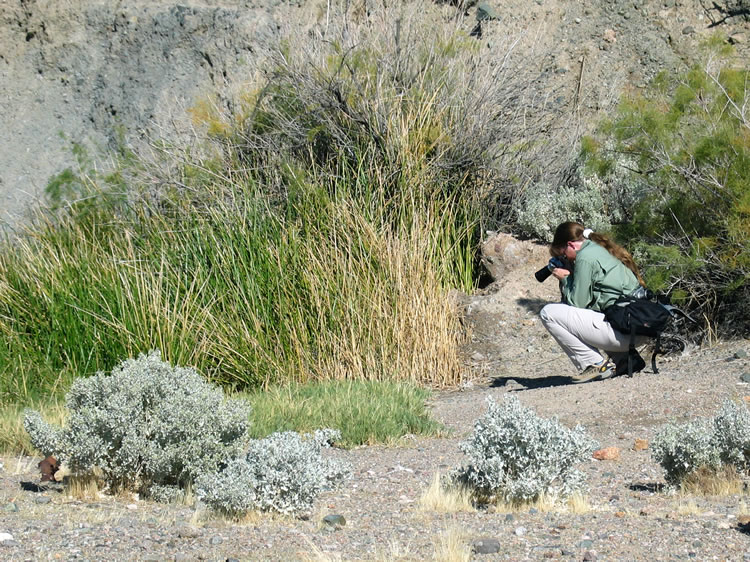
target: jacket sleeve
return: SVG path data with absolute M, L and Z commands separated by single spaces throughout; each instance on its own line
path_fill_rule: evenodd
M 578 308 L 589 308 L 594 301 L 593 288 L 594 278 L 594 264 L 590 262 L 582 260 L 578 260 L 576 264 L 574 273 L 569 276 L 563 286 L 563 295 L 567 303 Z

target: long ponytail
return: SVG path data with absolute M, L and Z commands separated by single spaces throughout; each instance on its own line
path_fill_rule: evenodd
M 560 254 L 569 241 L 580 241 L 586 238 L 598 244 L 603 247 L 612 255 L 619 260 L 629 269 L 633 272 L 641 286 L 645 287 L 645 282 L 640 273 L 639 269 L 632 256 L 626 249 L 613 241 L 605 235 L 585 229 L 582 225 L 576 222 L 566 222 L 560 224 L 557 228 L 550 249 L 551 255 L 556 256 Z

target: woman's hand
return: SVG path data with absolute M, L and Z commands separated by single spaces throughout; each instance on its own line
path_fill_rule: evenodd
M 551 271 L 552 275 L 553 276 L 559 280 L 562 280 L 569 276 L 571 272 L 569 270 L 562 268 L 556 268 Z

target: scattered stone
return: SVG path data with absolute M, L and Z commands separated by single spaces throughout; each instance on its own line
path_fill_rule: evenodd
M 612 29 L 606 29 L 603 34 L 603 39 L 608 43 L 615 43 L 616 41 L 616 32 Z
M 583 561 L 592 562 L 597 560 L 597 558 L 595 552 L 591 551 L 586 551 L 583 556 Z
M 733 356 L 735 359 L 744 359 L 748 357 L 748 354 L 746 350 L 742 349 L 740 349 L 735 352 Z
M 211 545 L 217 545 L 222 544 L 223 540 L 224 539 L 220 536 L 216 535 L 216 536 L 211 537 L 210 541 L 209 541 Z
M 14 502 L 10 502 L 3 507 L 3 511 L 8 512 L 18 512 L 19 510 L 18 506 Z
M 634 442 L 633 449 L 635 451 L 642 451 L 648 449 L 649 445 L 649 443 L 647 439 L 636 438 Z
M 501 544 L 497 539 L 491 538 L 483 538 L 475 541 L 472 545 L 472 552 L 479 554 L 493 554 L 499 552 L 501 548 Z
M 177 537 L 182 538 L 195 538 L 199 536 L 200 532 L 198 528 L 191 525 L 185 524 L 180 524 L 177 526 L 176 533 Z
M 586 540 L 582 540 L 579 544 L 579 548 L 586 549 L 590 548 L 593 545 L 593 541 L 589 539 L 584 539 Z
M 750 372 L 744 372 L 741 376 L 740 374 L 740 379 L 741 381 L 746 383 L 750 383 Z
M 526 528 L 521 526 L 521 527 L 516 528 L 514 532 L 516 536 L 520 536 L 518 537 L 525 535 L 526 531 Z
M 515 519 L 514 518 L 513 514 L 509 514 L 511 513 L 507 514 L 506 513 L 505 520 L 507 522 L 511 522 Z
M 750 523 L 750 515 L 738 515 L 737 520 L 738 524 L 743 525 L 749 525 Z
M 615 517 L 620 518 L 624 518 L 626 515 L 627 514 L 623 511 L 618 511 L 614 513 Z
M 330 514 L 325 516 L 322 520 L 323 527 L 329 529 L 336 530 L 346 525 L 346 521 L 343 515 L 337 514 Z
M 682 34 L 685 35 L 690 35 L 695 33 L 695 28 L 692 26 L 687 26 L 682 29 Z
M 47 496 L 39 496 L 34 499 L 35 504 L 43 505 L 51 503 L 51 498 Z
M 607 447 L 593 452 L 593 458 L 597 460 L 619 460 L 620 456 L 620 448 L 616 447 Z
M 14 538 L 11 534 L 7 533 L 0 533 L 0 543 L 5 543 L 8 541 L 12 541 L 15 539 Z

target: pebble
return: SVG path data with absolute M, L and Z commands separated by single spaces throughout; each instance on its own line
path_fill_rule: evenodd
M 524 527 L 519 527 L 515 529 L 515 535 L 520 537 L 521 536 L 525 535 L 526 531 L 526 528 Z
M 491 538 L 483 538 L 474 542 L 472 546 L 472 551 L 477 554 L 493 554 L 499 552 L 501 548 L 501 544 L 497 539 Z
M 217 535 L 218 536 L 215 536 L 211 537 L 210 541 L 209 541 L 211 545 L 218 545 L 222 543 L 223 542 L 223 538 L 222 537 Z
M 51 498 L 46 496 L 40 496 L 35 498 L 34 499 L 34 503 L 42 505 L 51 503 Z
M 2 532 L 4 533 L 0 533 L 0 543 L 5 543 L 8 541 L 12 541 L 15 539 L 14 538 L 11 534 Z

